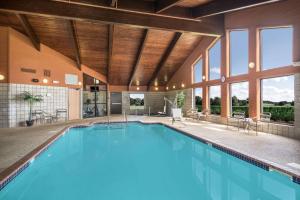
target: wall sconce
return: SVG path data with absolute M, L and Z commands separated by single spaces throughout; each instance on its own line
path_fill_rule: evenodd
M 202 76 L 202 79 L 205 80 L 207 78 L 204 76 Z
M 48 79 L 44 78 L 42 82 L 45 84 L 49 83 L 48 82 Z
M 5 76 L 1 74 L 0 75 L 0 81 L 5 79 Z
M 224 83 L 226 79 L 227 78 L 223 75 L 221 78 L 221 82 Z
M 173 89 L 177 88 L 175 87 L 177 86 L 173 85 Z
M 167 85 L 166 90 L 169 90 L 169 87 Z
M 249 68 L 252 69 L 255 67 L 255 63 L 254 62 L 250 62 L 249 64 Z
M 139 92 L 140 88 L 139 87 L 136 88 Z
M 181 87 L 184 88 L 185 86 L 184 82 L 183 84 L 182 82 Z
M 55 80 L 53 80 L 53 84 L 59 84 L 59 81 Z
M 78 84 L 80 87 L 82 84 L 82 82 L 79 81 Z
M 158 91 L 158 87 L 155 87 L 155 90 Z

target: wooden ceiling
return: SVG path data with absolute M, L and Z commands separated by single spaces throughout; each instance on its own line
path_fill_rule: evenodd
M 199 43 L 203 37 L 218 36 L 224 34 L 223 16 L 219 14 L 272 2 L 275 0 L 239 0 L 226 0 L 226 2 L 218 0 L 114 0 L 30 0 L 23 1 L 15 0 L 8 1 L 0 1 L 0 26 L 9 26 L 26 35 L 30 38 L 35 48 L 39 51 L 39 44 L 42 43 L 72 59 L 76 62 L 78 67 L 83 64 L 102 74 L 107 75 L 109 84 L 114 85 L 139 85 L 143 86 L 160 85 L 165 85 Z M 219 15 L 215 17 L 205 17 Z

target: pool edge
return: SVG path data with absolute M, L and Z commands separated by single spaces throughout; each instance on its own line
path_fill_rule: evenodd
M 214 148 L 244 161 L 268 171 L 273 170 L 277 171 L 291 178 L 293 182 L 300 185 L 300 175 L 294 173 L 283 167 L 269 161 L 258 158 L 252 155 L 248 155 L 244 153 L 239 152 L 231 148 L 224 145 L 219 144 L 215 142 L 190 133 L 162 122 L 146 122 L 137 120 L 139 121 L 128 121 L 128 123 L 139 123 L 147 125 L 155 124 L 159 124 L 174 130 L 185 135 L 203 143 L 210 145 Z M 59 131 L 40 145 L 0 173 L 0 191 L 16 177 L 24 170 L 30 165 L 31 160 L 35 159 L 42 153 L 46 150 L 57 140 L 63 135 L 73 128 L 81 128 L 88 127 L 99 124 L 107 124 L 107 122 L 92 122 L 90 123 L 86 123 L 75 125 L 68 126 Z M 125 123 L 122 121 L 115 121 L 109 123 Z

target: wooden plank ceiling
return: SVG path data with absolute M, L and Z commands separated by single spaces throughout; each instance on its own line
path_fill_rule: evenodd
M 143 0 L 139 1 L 133 0 L 73 0 L 69 1 L 29 0 L 25 4 L 19 3 L 12 3 L 17 0 L 11 0 L 6 3 L 0 2 L 0 25 L 10 27 L 28 36 L 37 50 L 39 50 L 39 43 L 45 44 L 73 60 L 79 65 L 83 64 L 98 72 L 107 75 L 109 84 L 114 85 L 133 85 L 148 86 L 153 85 L 164 86 L 184 62 L 203 37 L 223 32 L 223 16 L 210 19 L 201 17 L 217 15 L 231 11 L 273 2 L 272 0 L 242 0 L 238 1 L 232 0 L 223 1 L 215 0 Z M 87 18 L 81 18 L 80 12 L 60 12 L 43 5 L 60 6 L 64 3 L 70 9 L 82 9 L 88 13 Z M 107 14 L 107 16 L 98 16 L 88 12 L 97 9 Z M 39 9 L 28 6 L 35 3 Z M 129 18 L 123 19 L 119 18 L 125 15 Z M 195 23 L 199 27 L 192 27 Z M 112 17 L 108 14 L 117 14 Z

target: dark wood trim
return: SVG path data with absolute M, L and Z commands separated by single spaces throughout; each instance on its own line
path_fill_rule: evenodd
M 195 18 L 200 18 L 205 17 L 212 16 L 225 13 L 244 9 L 262 5 L 282 1 L 282 0 L 232 0 L 226 0 L 226 3 L 222 0 L 216 0 L 209 3 L 199 6 L 192 8 L 192 16 Z
M 114 35 L 114 31 L 115 29 L 114 25 L 110 24 L 109 26 L 108 24 L 108 58 L 107 75 L 107 82 L 110 83 L 110 77 L 112 64 L 113 54 Z
M 30 40 L 34 47 L 39 51 L 40 51 L 40 41 L 38 37 L 35 33 L 26 16 L 27 15 L 21 14 L 16 14 L 16 15 L 19 20 L 19 21 L 23 28 Z
M 77 35 L 74 21 L 70 20 L 68 20 L 67 23 L 68 31 L 70 35 L 70 37 L 74 51 L 75 56 L 76 60 L 77 67 L 81 70 L 81 63 L 80 50 L 77 38 Z
M 138 51 L 135 61 L 130 77 L 128 84 L 128 87 L 130 87 L 132 83 L 133 79 L 138 68 L 138 64 L 139 65 L 142 54 L 145 47 L 145 45 L 147 41 L 149 31 L 147 28 L 145 31 L 144 29 L 143 37 L 140 45 Z
M 156 3 L 156 13 L 160 13 L 174 6 L 181 1 L 183 0 L 158 0 Z
M 174 36 L 168 47 L 164 53 L 162 57 L 153 74 L 147 85 L 149 91 L 150 87 L 155 80 L 159 74 L 161 70 L 165 64 L 167 60 L 171 54 L 174 48 L 182 35 L 182 33 L 177 32 Z
M 219 36 L 224 34 L 224 27 L 220 26 L 216 26 L 210 23 L 204 23 L 198 20 L 189 19 L 150 13 L 144 13 L 142 12 L 125 10 L 106 6 L 91 6 L 74 3 L 76 2 L 67 3 L 70 1 L 52 1 L 30 0 L 23 1 L 17 0 L 10 0 L 8 1 L 0 1 L 0 10 L 8 12 L 29 14 L 34 15 L 56 17 L 71 20 L 82 20 L 93 21 L 111 24 L 124 24 L 144 28 L 151 28 L 167 30 L 179 32 L 190 32 L 210 36 Z

